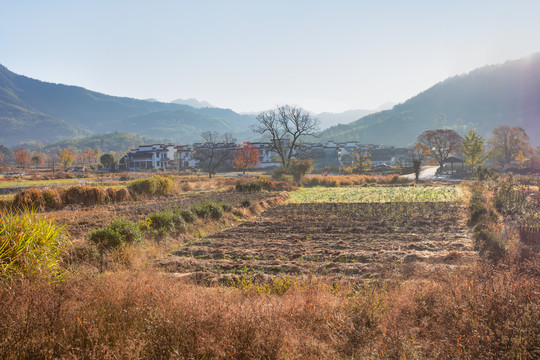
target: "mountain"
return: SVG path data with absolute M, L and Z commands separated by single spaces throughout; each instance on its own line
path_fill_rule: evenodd
M 143 136 L 151 136 L 157 138 L 166 138 L 179 143 L 193 141 L 199 138 L 200 132 L 209 130 L 228 131 L 239 137 L 243 136 L 250 124 L 254 124 L 255 116 L 237 114 L 229 109 L 211 108 L 197 109 L 187 105 L 156 102 L 111 96 L 95 92 L 79 87 L 44 82 L 12 73 L 0 64 L 0 143 L 14 145 L 20 142 L 52 142 L 65 138 L 86 136 L 97 133 L 109 133 L 115 131 L 125 131 Z
M 320 128 L 324 129 L 340 124 L 346 124 L 351 122 L 355 120 L 370 114 L 374 112 L 373 110 L 365 110 L 359 109 L 357 110 L 350 110 L 340 113 L 336 113 L 324 112 L 319 114 L 313 115 L 318 119 L 320 123 Z
M 489 137 L 493 129 L 501 125 L 520 126 L 526 130 L 533 145 L 540 145 L 540 52 L 527 58 L 511 61 L 498 65 L 487 66 L 474 70 L 467 74 L 452 77 L 439 83 L 401 104 L 396 105 L 392 109 L 365 116 L 349 124 L 334 126 L 320 133 L 321 140 L 348 141 L 358 141 L 364 143 L 387 144 L 403 146 L 413 144 L 420 133 L 426 129 L 449 128 L 463 135 L 469 128 L 473 128 L 483 136 Z
M 199 101 L 195 98 L 183 99 L 180 98 L 175 100 L 171 101 L 171 103 L 186 105 L 196 108 L 214 108 L 215 106 L 205 101 Z

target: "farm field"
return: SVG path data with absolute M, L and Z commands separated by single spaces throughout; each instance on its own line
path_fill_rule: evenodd
M 452 186 L 374 186 L 370 187 L 358 186 L 353 187 L 344 187 L 334 188 L 322 187 L 302 188 L 291 193 L 291 201 L 299 203 L 324 203 L 328 202 L 343 203 L 351 203 L 360 202 L 364 203 L 381 202 L 440 202 L 457 201 L 461 199 L 463 195 L 463 191 L 460 187 Z
M 490 257 L 497 244 L 500 214 L 491 201 L 498 198 L 504 214 L 515 210 L 513 192 L 492 194 L 482 185 L 382 185 L 307 189 L 262 179 L 258 188 L 235 178 L 201 179 L 175 178 L 169 192 L 131 197 L 123 201 L 107 200 L 99 203 L 65 202 L 61 208 L 43 208 L 20 224 L 32 224 L 30 236 L 53 220 L 70 234 L 59 235 L 68 241 L 59 257 L 50 259 L 51 268 L 38 277 L 28 269 L 29 276 L 18 282 L 9 268 L 0 293 L 0 353 L 6 358 L 81 358 L 94 359 L 119 358 L 327 359 L 432 358 L 534 358 L 538 348 L 538 267 L 535 258 L 514 260 L 510 249 L 498 263 Z M 20 239 L 16 217 L 7 211 L 2 219 L 9 230 L 3 233 Z M 22 265 L 49 260 L 48 252 L 37 262 L 31 257 Z M 106 241 L 94 241 L 94 234 L 101 234 Z M 122 235 L 120 243 L 111 241 Z
M 251 203 L 256 204 L 276 197 L 276 193 L 263 193 L 243 194 L 234 192 L 220 191 L 192 191 L 194 192 L 184 193 L 178 196 L 166 198 L 152 199 L 90 207 L 70 207 L 63 210 L 48 213 L 46 216 L 53 218 L 61 225 L 65 226 L 73 238 L 84 238 L 91 231 L 106 226 L 113 219 L 117 218 L 128 219 L 134 221 L 144 220 L 149 214 L 162 211 L 170 210 L 174 208 L 186 209 L 193 205 L 209 200 L 219 203 L 226 203 L 236 207 L 240 207 L 242 202 L 248 199 Z
M 461 190 L 453 187 L 430 187 L 418 189 L 411 187 L 353 188 L 318 188 L 302 189 L 291 193 L 291 203 L 267 210 L 257 219 L 182 246 L 161 264 L 170 272 L 240 273 L 247 269 L 268 274 L 313 275 L 321 277 L 378 277 L 391 266 L 414 263 L 432 267 L 444 267 L 472 261 L 476 255 L 466 221 L 464 207 L 458 200 L 462 195 Z M 426 203 L 425 198 L 437 199 Z M 341 202 L 329 199 L 347 199 Z M 363 203 L 357 201 L 365 199 L 369 200 Z

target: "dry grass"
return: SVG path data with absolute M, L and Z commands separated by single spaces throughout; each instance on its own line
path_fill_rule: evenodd
M 161 359 L 178 358 L 268 359 L 287 358 L 464 358 L 485 359 L 508 358 L 536 358 L 539 354 L 539 315 L 540 285 L 535 274 L 524 272 L 517 268 L 494 269 L 487 266 L 478 266 L 451 274 L 432 274 L 431 278 L 414 280 L 399 284 L 344 285 L 317 283 L 296 283 L 281 295 L 266 295 L 234 288 L 202 288 L 153 273 L 116 273 L 97 278 L 81 276 L 56 285 L 38 282 L 13 284 L 0 290 L 0 351 L 6 359 L 33 358 L 85 358 L 92 359 L 137 358 Z
M 353 175 L 321 176 L 306 176 L 302 181 L 302 185 L 308 187 L 318 186 L 331 187 L 335 187 L 370 184 L 408 184 L 412 183 L 412 180 L 401 177 L 396 174 L 391 175 Z
M 153 265 L 162 252 L 181 239 L 166 239 L 161 243 L 147 243 L 125 246 L 111 254 L 112 270 L 101 275 L 80 268 L 62 282 L 52 284 L 38 277 L 0 283 L 0 355 L 6 359 L 202 359 L 427 359 L 440 358 L 463 359 L 531 359 L 540 357 L 540 308 L 540 268 L 537 255 L 525 260 L 506 252 L 495 266 L 488 261 L 445 269 L 436 268 L 411 271 L 411 264 L 397 265 L 379 280 L 328 282 L 311 277 L 282 276 L 272 282 L 257 274 L 241 282 L 201 287 L 183 278 L 158 272 Z M 135 202 L 85 209 L 70 215 L 87 222 L 91 211 L 110 220 L 112 213 L 104 213 L 104 208 L 114 207 L 117 212 L 131 217 L 146 216 L 147 207 L 135 208 Z M 197 229 L 206 233 L 213 233 L 236 222 L 235 214 L 229 213 L 218 221 L 197 220 L 190 225 L 193 236 Z M 262 208 L 284 202 L 281 198 L 271 199 L 254 193 L 252 207 L 235 210 L 238 215 L 257 214 Z M 220 193 L 224 196 L 240 195 L 235 193 Z M 158 202 L 152 206 L 169 206 Z

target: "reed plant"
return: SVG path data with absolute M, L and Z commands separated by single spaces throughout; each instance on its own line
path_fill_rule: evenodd
M 58 226 L 53 220 L 40 217 L 32 210 L 27 209 L 21 212 L 16 212 L 4 208 L 0 212 L 0 276 L 3 280 L 36 275 L 42 275 L 47 277 L 56 278 L 61 274 L 61 262 L 62 255 L 69 245 L 68 234 L 64 227 Z

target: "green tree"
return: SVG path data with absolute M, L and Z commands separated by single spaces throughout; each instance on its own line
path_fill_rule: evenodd
M 314 166 L 311 159 L 292 159 L 289 163 L 287 170 L 289 174 L 291 174 L 296 182 L 300 182 L 301 178 L 312 171 Z
M 108 154 L 104 154 L 100 157 L 100 161 L 104 168 L 109 168 L 115 163 L 115 159 L 113 154 L 107 153 Z
M 466 159 L 466 164 L 471 165 L 473 171 L 476 165 L 480 165 L 484 162 L 485 158 L 483 155 L 485 138 L 481 137 L 475 130 L 469 129 L 468 133 L 463 137 L 462 144 L 462 153 Z

